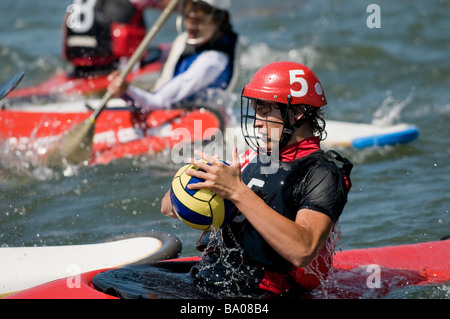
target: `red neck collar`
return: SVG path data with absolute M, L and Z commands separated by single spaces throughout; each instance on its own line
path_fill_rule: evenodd
M 313 136 L 287 146 L 281 150 L 280 157 L 282 162 L 291 161 L 308 155 L 320 149 L 320 140 L 318 136 Z

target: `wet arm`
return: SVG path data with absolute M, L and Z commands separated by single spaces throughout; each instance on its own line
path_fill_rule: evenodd
M 334 223 L 327 215 L 308 209 L 302 209 L 297 212 L 295 222 L 281 215 L 271 208 L 240 179 L 240 166 L 237 160 L 237 155 L 235 149 L 234 164 L 227 166 L 222 163 L 218 163 L 208 156 L 203 157 L 209 162 L 214 164 L 197 163 L 197 165 L 206 172 L 196 171 L 185 171 L 190 175 L 205 179 L 205 182 L 190 185 L 190 188 L 200 188 L 205 187 L 214 191 L 223 198 L 230 199 L 264 239 L 283 257 L 297 267 L 303 267 L 309 264 L 324 245 Z

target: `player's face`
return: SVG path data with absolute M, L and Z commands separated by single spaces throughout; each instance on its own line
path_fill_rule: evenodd
M 264 145 L 268 152 L 274 151 L 278 146 L 281 137 L 283 126 L 283 119 L 279 108 L 276 103 L 267 101 L 253 100 L 252 102 L 252 106 L 255 112 L 255 117 L 253 125 L 257 130 L 259 136 L 258 139 Z
M 207 43 L 213 36 L 217 29 L 217 21 L 214 20 L 213 9 L 208 5 L 201 2 L 185 1 L 183 5 L 183 13 L 185 27 L 188 34 L 188 43 L 195 45 L 201 45 Z

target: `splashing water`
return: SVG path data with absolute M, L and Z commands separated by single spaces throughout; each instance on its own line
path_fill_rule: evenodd
M 19 139 L 15 138 L 4 139 L 0 139 L 0 169 L 17 174 L 27 176 L 34 179 L 43 181 L 53 179 L 59 176 L 59 170 L 55 170 L 45 165 L 45 157 L 48 151 L 57 145 L 58 137 L 56 136 L 45 138 L 35 138 L 31 136 L 28 138 L 23 138 Z M 66 164 L 61 172 L 65 176 L 71 176 L 77 173 L 79 166 Z
M 198 273 L 195 275 L 200 279 L 198 287 L 202 292 L 208 295 L 220 298 L 263 298 L 269 295 L 258 289 L 260 281 L 264 275 L 264 270 L 244 263 L 244 251 L 233 237 L 233 248 L 227 247 L 223 235 L 224 230 L 220 229 L 219 230 L 210 232 L 207 244 L 202 257 L 198 265 Z M 333 268 L 333 256 L 340 237 L 340 231 L 339 226 L 337 223 L 320 254 L 314 260 L 309 266 L 305 267 L 305 275 L 313 275 L 319 280 L 320 284 L 310 296 L 325 298 L 329 298 L 331 292 L 335 292 L 338 285 L 338 281 Z M 304 294 L 289 294 L 289 298 L 304 298 Z
M 250 292 L 258 286 L 260 275 L 260 269 L 243 263 L 243 250 L 233 237 L 235 247 L 229 248 L 225 245 L 222 228 L 209 233 L 209 239 L 201 259 L 198 265 L 198 272 L 196 276 L 198 280 L 198 287 L 202 292 L 207 294 L 216 298 L 251 298 L 256 296 Z
M 337 245 L 339 250 L 341 250 L 339 243 L 339 241 L 341 234 L 339 223 L 336 223 L 326 242 L 324 247 L 317 257 L 305 268 L 305 274 L 311 274 L 318 278 L 320 284 L 311 294 L 311 295 L 325 299 L 330 298 L 330 292 L 335 290 L 338 286 L 335 269 L 333 267 L 333 258 Z M 326 273 L 323 269 L 327 269 Z
M 373 116 L 372 124 L 383 126 L 387 126 L 392 125 L 400 118 L 400 114 L 405 107 L 410 103 L 414 95 L 411 92 L 404 101 L 399 101 L 395 100 L 391 93 L 392 92 L 388 92 L 388 96 L 384 99 L 380 106 L 375 112 Z

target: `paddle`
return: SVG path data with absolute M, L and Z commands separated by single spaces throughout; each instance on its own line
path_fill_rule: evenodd
M 97 118 L 106 107 L 107 103 L 112 97 L 110 93 L 106 92 L 101 101 L 100 105 L 89 118 L 74 127 L 64 135 L 59 146 L 48 152 L 47 161 L 47 165 L 52 166 L 60 166 L 63 162 L 64 157 L 69 164 L 79 164 L 89 159 L 91 155 L 95 125 Z M 125 78 L 131 70 L 136 62 L 139 60 L 148 46 L 176 6 L 179 0 L 171 0 L 140 44 L 120 74 L 120 77 Z
M 24 75 L 24 73 L 23 71 L 17 74 L 18 75 L 13 76 L 0 86 L 0 100 L 7 96 L 11 90 L 12 91 L 15 88 L 22 79 Z

